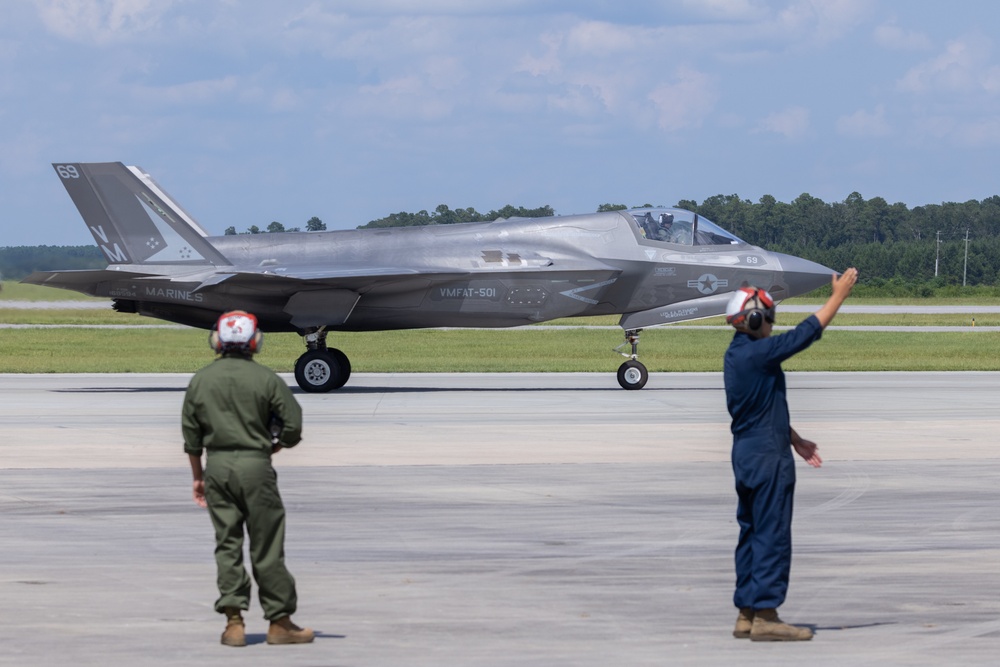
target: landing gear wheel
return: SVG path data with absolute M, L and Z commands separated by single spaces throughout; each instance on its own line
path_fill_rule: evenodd
M 304 391 L 312 393 L 323 393 L 338 389 L 346 383 L 350 375 L 351 370 L 349 361 L 344 353 L 337 349 L 308 350 L 295 363 L 295 380 Z
M 335 389 L 343 386 L 348 380 L 351 374 L 352 370 L 351 364 L 347 355 L 340 350 L 335 348 L 328 348 L 327 352 L 334 356 L 335 361 L 340 365 L 343 381 L 338 386 L 334 387 Z
M 648 372 L 645 366 L 640 362 L 634 359 L 625 362 L 619 367 L 617 375 L 618 381 L 622 388 L 628 390 L 635 390 L 642 389 L 648 381 Z

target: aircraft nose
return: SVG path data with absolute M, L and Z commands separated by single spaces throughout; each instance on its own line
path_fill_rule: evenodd
M 770 253 L 781 265 L 780 273 L 776 272 L 774 276 L 775 284 L 768 290 L 775 298 L 779 300 L 808 293 L 816 288 L 829 284 L 835 271 L 818 263 L 795 256 L 778 253 Z

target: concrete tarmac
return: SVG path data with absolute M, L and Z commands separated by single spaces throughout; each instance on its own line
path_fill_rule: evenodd
M 223 621 L 215 612 L 213 540 L 208 516 L 190 500 L 190 473 L 180 443 L 179 410 L 189 375 L 0 375 L 0 408 L 6 437 L 0 451 L 0 665 L 164 665 L 200 663 L 241 665 L 573 665 L 995 665 L 1000 651 L 1000 417 L 1000 373 L 788 373 L 792 421 L 802 436 L 818 441 L 825 465 L 817 471 L 799 462 L 791 588 L 781 616 L 816 629 L 814 641 L 798 644 L 759 644 L 732 638 L 732 552 L 737 536 L 727 420 L 720 374 L 657 374 L 642 391 L 622 391 L 612 374 L 359 374 L 341 391 L 319 396 L 296 392 L 305 412 L 305 441 L 275 458 L 288 515 L 287 563 L 298 580 L 300 607 L 294 619 L 320 633 L 312 646 L 266 646 L 266 626 L 255 599 L 248 617 L 249 647 L 236 649 L 217 644 Z

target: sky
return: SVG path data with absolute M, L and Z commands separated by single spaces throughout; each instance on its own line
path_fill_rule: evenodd
M 90 245 L 94 242 L 51 166 L 53 162 L 122 162 L 144 168 L 211 234 L 279 222 L 294 228 L 316 215 L 331 229 L 349 229 L 395 212 L 472 207 L 483 213 L 509 204 L 531 208 L 549 205 L 560 215 L 594 212 L 601 203 L 669 205 L 724 194 L 756 202 L 767 194 L 787 203 L 804 193 L 833 203 L 855 193 L 912 207 L 1000 195 L 1000 2 L 978 0 L 281 0 L 5 0 L 0 27 L 0 245 Z

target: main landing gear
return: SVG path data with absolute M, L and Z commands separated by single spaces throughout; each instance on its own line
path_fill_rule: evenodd
M 351 364 L 346 354 L 335 348 L 326 348 L 326 331 L 321 328 L 307 331 L 305 338 L 307 350 L 296 362 L 294 371 L 296 382 L 304 391 L 312 393 L 325 393 L 342 387 L 349 379 L 351 372 Z
M 619 368 L 617 374 L 618 381 L 621 387 L 628 390 L 635 390 L 642 389 L 648 381 L 648 372 L 645 366 L 637 360 L 639 337 L 641 329 L 625 330 L 625 342 L 614 349 L 628 359 Z M 621 352 L 622 348 L 631 345 L 631 353 Z

